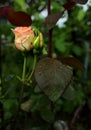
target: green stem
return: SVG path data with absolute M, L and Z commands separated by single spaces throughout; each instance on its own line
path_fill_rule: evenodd
M 34 72 L 37 59 L 36 53 L 34 56 L 34 61 L 32 70 L 30 76 L 28 77 L 28 81 L 30 81 Z
M 26 80 L 25 79 L 26 69 L 26 55 L 24 55 L 24 59 L 23 68 L 22 77 L 22 81 Z
M 23 66 L 22 79 L 22 84 L 20 92 L 19 105 L 19 109 L 22 101 L 22 99 L 24 90 L 25 84 L 25 80 L 26 68 L 26 63 L 27 59 L 26 61 L 27 57 L 26 59 L 26 54 L 24 54 L 24 59 Z

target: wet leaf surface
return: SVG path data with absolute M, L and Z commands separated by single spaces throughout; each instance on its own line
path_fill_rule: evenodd
M 52 58 L 49 58 L 47 57 L 42 59 L 36 64 L 35 73 L 35 78 L 37 82 L 40 87 L 41 90 L 48 96 L 51 101 L 55 101 L 61 96 L 65 89 L 69 84 L 71 80 L 72 74 L 72 70 L 65 65 L 63 64 L 59 61 Z

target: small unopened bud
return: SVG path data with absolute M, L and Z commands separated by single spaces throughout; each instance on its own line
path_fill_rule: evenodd
M 38 49 L 43 47 L 43 37 L 42 33 L 39 33 L 37 37 L 35 39 L 33 43 L 33 48 Z

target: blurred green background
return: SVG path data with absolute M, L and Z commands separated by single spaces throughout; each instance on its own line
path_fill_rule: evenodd
M 75 111 L 81 106 L 82 106 L 81 112 L 79 112 L 78 116 L 74 125 L 78 130 L 91 130 L 91 54 L 91 0 L 86 5 L 82 6 L 78 4 L 70 10 L 64 14 L 55 27 L 54 26 L 52 39 L 53 41 L 53 56 L 66 57 L 73 56 L 79 59 L 86 69 L 83 71 L 74 69 L 74 80 L 71 87 L 65 95 L 54 103 L 54 109 L 53 113 L 50 109 L 50 101 L 43 93 L 37 94 L 33 93 L 31 88 L 26 87 L 24 95 L 24 101 L 28 100 L 30 97 L 36 101 L 35 105 L 32 107 L 31 112 L 27 113 L 27 112 L 22 110 L 18 111 L 18 103 L 21 86 L 21 82 L 20 82 L 15 78 L 17 74 L 21 77 L 22 73 L 23 55 L 15 48 L 14 43 L 14 36 L 11 29 L 15 27 L 8 22 L 9 21 L 0 15 L 0 55 L 1 61 L 0 65 L 1 69 L 1 75 L 0 96 L 0 101 L 3 106 L 3 116 L 1 113 L 0 122 L 0 126 L 6 130 L 51 130 L 51 124 L 58 120 L 65 120 L 69 125 L 72 120 L 74 116 Z M 47 1 L 43 0 L 0 0 L 0 6 L 9 6 L 13 7 L 17 11 L 22 11 L 26 12 L 32 16 L 33 24 L 37 27 L 43 32 L 44 36 L 44 42 L 47 47 L 48 38 L 48 34 L 47 36 L 48 31 L 42 23 L 44 22 L 47 15 Z M 55 0 L 51 2 L 52 13 L 56 13 L 62 10 L 61 5 L 66 2 L 63 0 Z M 27 67 L 33 68 L 32 67 L 33 56 L 28 60 Z M 35 84 L 31 85 L 35 87 Z M 3 122 L 1 121 L 3 117 Z M 84 106 L 81 105 L 84 103 Z

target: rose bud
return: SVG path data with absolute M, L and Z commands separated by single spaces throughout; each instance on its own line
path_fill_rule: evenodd
M 34 32 L 30 26 L 28 27 L 17 27 L 14 29 L 12 29 L 12 30 L 15 35 L 15 44 L 16 48 L 20 50 L 21 51 L 30 51 L 33 47 L 34 36 Z
M 42 33 L 39 32 L 38 36 L 34 39 L 33 46 L 33 48 L 38 49 L 43 47 L 43 37 Z

